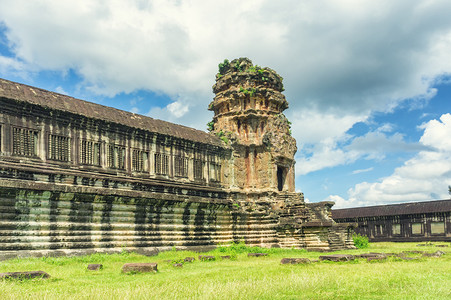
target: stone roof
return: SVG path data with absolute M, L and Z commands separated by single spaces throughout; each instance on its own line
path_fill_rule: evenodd
M 145 130 L 196 142 L 223 147 L 222 141 L 217 137 L 205 132 L 188 127 L 144 116 L 78 99 L 68 96 L 18 83 L 6 80 L 0 78 L 0 97 L 33 104 L 48 108 L 67 112 L 86 117 L 120 124 L 134 128 Z
M 385 205 L 353 208 L 332 210 L 332 218 L 335 219 L 356 218 L 361 217 L 390 216 L 413 214 L 435 213 L 440 212 L 451 212 L 451 199 L 447 200 L 443 200 L 420 202 L 406 203 L 389 205 Z

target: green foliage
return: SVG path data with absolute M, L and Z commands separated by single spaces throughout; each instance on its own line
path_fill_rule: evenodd
M 357 248 L 361 249 L 368 248 L 369 246 L 369 242 L 368 237 L 363 235 L 357 234 L 353 234 L 352 239 L 353 237 L 354 244 Z
M 209 132 L 210 132 L 214 130 L 214 121 L 211 121 L 207 123 L 207 128 Z
M 449 184 L 448 189 L 448 191 L 451 196 L 451 186 Z
M 230 63 L 228 59 L 224 59 L 223 63 L 221 63 L 218 65 L 219 71 L 220 74 L 224 74 L 223 73 L 230 65 Z
M 271 253 L 272 249 L 259 247 L 255 246 L 247 246 L 244 241 L 237 242 L 239 243 L 234 242 L 224 245 L 219 245 L 217 249 L 219 253 L 224 253 L 228 255 L 234 255 L 246 253 Z
M 242 67 L 241 68 L 240 64 L 238 60 L 235 64 L 234 68 L 239 72 L 243 72 Z
M 244 93 L 246 95 L 250 95 L 251 97 L 255 94 L 257 90 L 254 88 L 252 88 L 248 90 L 249 89 L 245 89 L 242 87 L 240 87 L 240 92 Z
M 220 131 L 215 133 L 225 144 L 228 144 L 229 140 L 226 134 L 221 130 Z

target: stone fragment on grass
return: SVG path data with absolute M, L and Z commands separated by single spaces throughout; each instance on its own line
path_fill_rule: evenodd
M 307 258 L 283 258 L 280 263 L 283 264 L 308 264 L 312 262 Z
M 172 265 L 175 267 L 182 268 L 183 267 L 183 263 L 176 263 Z
M 49 274 L 43 271 L 27 271 L 23 272 L 12 272 L 0 273 L 0 279 L 16 279 L 20 280 L 38 278 L 50 278 Z
M 386 256 L 374 256 L 372 257 L 367 257 L 367 262 L 376 261 L 381 261 L 386 260 Z
M 423 257 L 431 257 L 438 258 L 445 254 L 446 253 L 441 251 L 437 251 L 433 253 L 423 253 Z
M 450 247 L 447 245 L 436 245 L 436 247 Z
M 199 255 L 199 257 L 198 257 L 200 261 L 212 261 L 216 260 L 216 257 L 215 256 L 211 256 Z
M 225 255 L 227 256 L 221 256 L 221 259 L 224 259 L 222 260 L 227 259 L 231 259 L 231 256 L 229 255 Z
M 95 271 L 100 270 L 104 267 L 103 266 L 102 264 L 89 264 L 87 268 L 88 270 Z
M 157 272 L 157 263 L 125 263 L 122 268 L 122 272 L 126 273 L 129 272 L 143 272 L 141 273 L 148 272 Z
M 422 254 L 426 252 L 424 251 L 414 250 L 411 250 L 407 251 L 402 251 L 402 253 L 411 254 Z
M 268 256 L 268 254 L 266 253 L 248 253 L 248 257 L 257 257 Z
M 354 255 L 346 254 L 336 254 L 334 255 L 327 255 L 321 256 L 318 258 L 322 261 L 332 261 L 336 262 L 343 261 L 348 261 L 356 259 Z
M 356 257 L 363 258 L 376 258 L 383 257 L 383 258 L 387 257 L 387 254 L 383 253 L 375 253 L 369 252 L 371 253 L 365 253 L 358 255 L 356 255 Z
M 187 257 L 183 260 L 186 262 L 191 262 L 195 261 L 195 258 L 193 257 Z

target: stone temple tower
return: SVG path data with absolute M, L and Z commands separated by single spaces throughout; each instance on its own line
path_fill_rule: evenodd
M 256 196 L 263 193 L 267 195 L 285 193 L 291 193 L 295 192 L 294 173 L 294 155 L 297 149 L 295 139 L 291 136 L 290 123 L 282 112 L 289 107 L 283 93 L 282 78 L 274 70 L 253 65 L 251 59 L 241 58 L 229 62 L 225 60 L 219 67 L 219 72 L 216 76 L 216 82 L 213 88 L 215 97 L 208 107 L 214 112 L 214 119 L 209 125 L 212 132 L 219 136 L 233 148 L 233 158 L 229 176 L 230 190 Z

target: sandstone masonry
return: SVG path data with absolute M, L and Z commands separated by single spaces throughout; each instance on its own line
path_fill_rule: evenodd
M 296 143 L 290 133 L 290 124 L 282 112 L 289 106 L 283 94 L 282 78 L 271 69 L 254 66 L 250 60 L 243 58 L 221 64 L 213 89 L 216 95 L 209 107 L 215 114 L 210 126 L 211 134 L 190 128 L 103 106 L 32 87 L 0 79 L 0 259 L 21 256 L 84 254 L 96 252 L 117 252 L 125 249 L 147 254 L 152 254 L 175 247 L 179 249 L 207 249 L 221 243 L 244 240 L 247 244 L 269 247 L 301 247 L 309 249 L 332 250 L 352 247 L 349 224 L 336 224 L 330 217 L 331 202 L 306 204 L 301 193 L 295 193 L 294 178 L 294 158 Z

